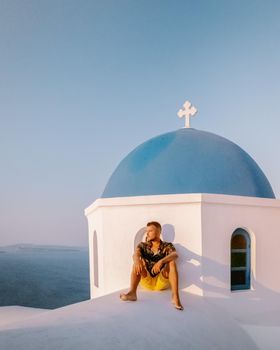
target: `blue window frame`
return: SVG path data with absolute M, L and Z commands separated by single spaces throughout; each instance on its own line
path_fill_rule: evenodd
M 237 228 L 233 233 L 231 239 L 231 290 L 237 290 L 250 289 L 250 277 L 251 265 L 250 250 L 251 244 L 250 237 L 247 231 L 241 228 Z

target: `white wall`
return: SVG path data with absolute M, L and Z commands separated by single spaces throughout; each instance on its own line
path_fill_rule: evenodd
M 105 199 L 99 199 L 85 210 L 89 223 L 89 230 L 91 285 L 91 298 L 103 295 L 122 289 L 129 288 L 135 237 L 140 230 L 144 230 L 148 221 L 159 221 L 162 226 L 162 239 L 173 243 L 181 256 L 177 260 L 180 279 L 180 288 L 188 290 L 195 294 L 201 294 L 202 292 L 195 282 L 195 277 L 200 269 L 201 245 L 201 215 L 200 202 L 201 196 L 196 194 L 182 195 L 147 196 Z M 94 287 L 93 276 L 93 233 L 96 229 L 99 245 L 99 270 L 102 275 L 99 279 L 99 288 Z
M 178 267 L 180 280 L 179 284 L 180 288 L 195 294 L 211 297 L 234 298 L 234 292 L 230 292 L 230 241 L 233 231 L 239 227 L 246 229 L 251 236 L 251 261 L 252 273 L 251 278 L 252 290 L 247 292 L 257 291 L 262 296 L 266 293 L 276 296 L 270 292 L 280 292 L 280 278 L 277 274 L 280 263 L 280 255 L 278 251 L 280 244 L 280 200 L 249 197 L 207 194 L 182 194 L 178 195 L 146 196 L 99 199 L 85 210 L 89 225 L 91 294 L 92 298 L 107 294 L 117 290 L 129 288 L 130 274 L 132 266 L 132 258 L 135 238 L 139 232 L 145 230 L 146 222 L 154 220 L 159 221 L 163 227 L 162 240 L 171 241 L 179 252 Z M 99 277 L 99 288 L 94 287 L 93 276 L 93 233 L 96 229 L 98 239 Z
M 280 276 L 277 272 L 280 261 L 279 246 L 280 248 L 280 200 L 235 196 L 231 196 L 203 195 L 202 203 L 202 235 L 203 271 L 204 295 L 225 295 L 232 296 L 234 292 L 231 292 L 228 286 L 230 286 L 230 244 L 231 236 L 235 229 L 240 227 L 244 229 L 249 233 L 251 240 L 251 289 L 260 292 L 265 289 L 280 292 Z

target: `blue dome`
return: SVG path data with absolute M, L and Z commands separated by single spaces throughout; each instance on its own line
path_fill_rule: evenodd
M 159 135 L 141 144 L 128 154 L 120 163 L 111 176 L 102 194 L 102 198 L 150 195 L 191 193 L 208 193 L 270 198 L 275 198 L 272 188 L 265 175 L 255 161 L 239 146 L 225 138 L 212 133 L 191 128 L 183 128 L 178 130 Z

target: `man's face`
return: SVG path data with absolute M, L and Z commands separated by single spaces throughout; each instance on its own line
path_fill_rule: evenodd
M 160 237 L 160 233 L 158 229 L 154 225 L 151 225 L 147 226 L 146 235 L 147 233 L 147 241 L 150 241 L 155 239 L 156 238 Z

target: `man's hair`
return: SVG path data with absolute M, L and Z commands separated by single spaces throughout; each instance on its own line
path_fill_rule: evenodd
M 161 224 L 159 222 L 155 221 L 150 221 L 152 222 L 148 222 L 147 225 L 148 226 L 154 225 L 161 233 L 162 227 L 161 229 Z

